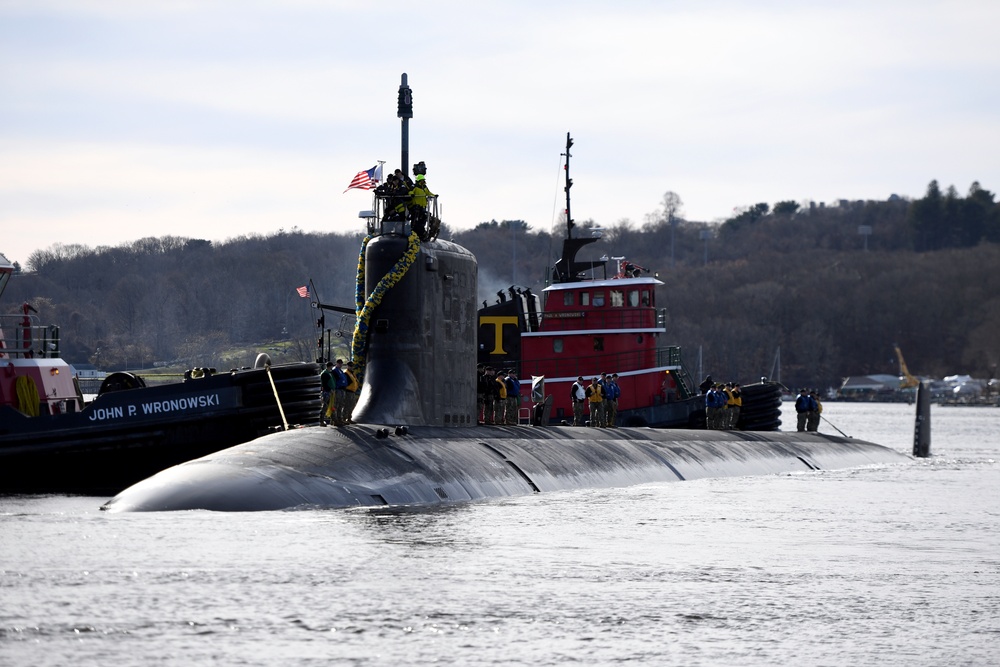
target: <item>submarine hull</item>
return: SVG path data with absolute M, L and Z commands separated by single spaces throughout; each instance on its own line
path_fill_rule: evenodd
M 361 398 L 351 418 L 356 424 L 343 428 L 308 427 L 277 433 L 168 469 L 127 489 L 104 506 L 113 511 L 217 510 L 242 511 L 387 505 L 432 505 L 573 489 L 602 488 L 710 477 L 789 473 L 900 462 L 909 457 L 875 444 L 814 433 L 766 433 L 727 431 L 476 425 L 475 328 L 476 261 L 465 248 L 441 240 L 417 245 L 415 236 L 384 235 L 366 242 L 364 293 L 370 295 L 358 319 L 368 325 L 361 358 L 367 361 Z M 401 258 L 412 257 L 405 271 Z
M 894 450 L 864 441 L 815 433 L 767 433 L 639 428 L 603 429 L 564 427 L 413 427 L 405 434 L 381 437 L 377 426 L 361 425 L 343 429 L 306 428 L 268 435 L 251 442 L 170 468 L 127 489 L 104 506 L 110 511 L 168 511 L 181 510 L 252 511 L 315 507 L 336 508 L 385 505 L 432 505 L 575 489 L 620 487 L 651 482 L 681 481 L 699 478 L 791 473 L 906 462 L 911 458 Z

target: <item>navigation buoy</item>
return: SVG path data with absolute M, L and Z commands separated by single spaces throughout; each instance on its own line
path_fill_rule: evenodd
M 922 381 L 918 386 L 916 402 L 916 413 L 913 452 L 913 456 L 924 458 L 929 457 L 931 441 L 930 431 L 931 427 L 930 414 L 930 393 Z

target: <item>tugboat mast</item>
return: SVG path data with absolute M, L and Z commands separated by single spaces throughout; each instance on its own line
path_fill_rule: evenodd
M 570 189 L 573 183 L 569 175 L 570 148 L 574 144 L 569 132 L 567 132 L 566 151 L 563 155 L 566 159 L 564 168 L 565 172 L 565 184 L 564 188 L 566 199 L 566 205 L 565 209 L 567 226 L 567 239 L 572 238 L 572 229 L 575 225 L 572 219 L 570 201 Z
M 598 241 L 600 237 L 600 232 L 594 229 L 589 237 L 573 238 L 572 229 L 576 226 L 571 216 L 570 199 L 570 190 L 573 183 L 569 175 L 570 149 L 574 143 L 569 132 L 567 132 L 566 152 L 562 154 L 567 158 L 564 167 L 566 173 L 565 180 L 567 231 L 567 237 L 563 242 L 562 257 L 554 264 L 552 278 L 555 283 L 576 282 L 587 272 L 593 272 L 600 269 L 606 273 L 605 260 L 581 261 L 576 260 L 577 253 L 583 246 Z

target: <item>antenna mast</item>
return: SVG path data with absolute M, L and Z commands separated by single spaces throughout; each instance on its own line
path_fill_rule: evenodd
M 401 83 L 398 92 L 398 105 L 397 116 L 402 119 L 401 154 L 401 168 L 404 175 L 409 173 L 409 141 L 408 123 L 409 119 L 413 117 L 412 98 L 412 93 L 407 83 L 407 73 L 401 74 Z
M 570 148 L 574 144 L 569 132 L 567 132 L 566 151 L 563 155 L 566 157 L 564 168 L 565 172 L 565 185 L 566 205 L 565 210 L 567 226 L 567 238 L 572 238 L 572 229 L 575 225 L 572 219 L 570 201 L 570 189 L 573 183 L 569 175 Z

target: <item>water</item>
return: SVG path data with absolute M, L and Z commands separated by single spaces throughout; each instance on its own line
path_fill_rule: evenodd
M 684 665 L 993 665 L 1000 662 L 1000 408 L 932 408 L 932 458 L 904 465 L 766 477 L 708 480 L 550 494 L 422 511 L 384 509 L 218 514 L 204 512 L 108 515 L 97 510 L 104 499 L 60 496 L 0 498 L 0 665 L 401 665 L 615 664 Z M 821 431 L 834 433 L 831 423 L 850 435 L 909 452 L 912 446 L 913 406 L 827 403 Z

